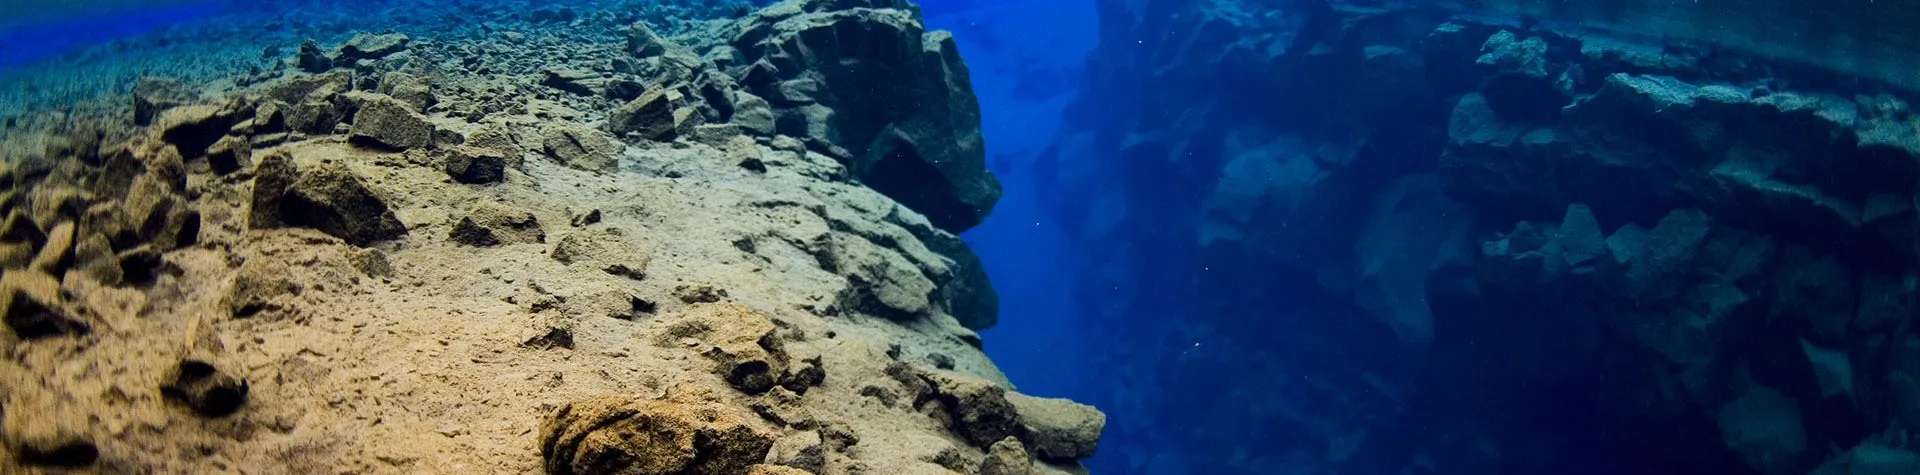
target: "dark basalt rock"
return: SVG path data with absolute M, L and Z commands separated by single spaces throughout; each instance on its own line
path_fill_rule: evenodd
M 998 181 L 985 169 L 984 142 L 979 129 L 979 111 L 966 68 L 950 35 L 944 32 L 925 32 L 915 10 L 893 9 L 904 6 L 886 2 L 875 9 L 828 10 L 850 6 L 811 1 L 800 6 L 806 13 L 789 16 L 762 16 L 742 25 L 732 44 L 751 66 L 740 81 L 754 95 L 772 100 L 777 132 L 830 144 L 845 150 L 850 167 L 862 182 L 928 217 L 937 227 L 957 234 L 984 220 L 1001 195 Z M 751 115 L 742 122 L 757 128 L 762 122 L 757 103 L 747 103 Z M 916 104 L 908 109 L 888 104 Z
M 161 394 L 169 400 L 186 406 L 201 416 L 216 418 L 229 416 L 236 412 L 246 403 L 250 387 L 247 381 L 224 372 L 211 363 L 195 360 L 183 360 L 174 370 L 166 383 L 160 387 Z
M 350 140 L 356 143 L 396 150 L 425 148 L 433 145 L 435 128 L 426 118 L 411 110 L 407 104 L 388 96 L 372 95 L 363 101 L 354 117 Z
M 366 186 L 363 178 L 337 163 L 318 165 L 305 170 L 295 166 L 291 156 L 284 154 L 274 154 L 264 157 L 256 169 L 249 226 L 256 229 L 280 227 L 303 227 L 316 229 L 361 247 L 379 241 L 397 239 L 407 234 L 407 227 L 398 220 L 382 198 Z

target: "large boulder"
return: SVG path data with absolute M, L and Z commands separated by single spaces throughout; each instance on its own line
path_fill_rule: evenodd
M 807 139 L 828 150 L 843 150 L 852 169 L 864 183 L 924 215 L 939 228 L 957 233 L 979 224 L 1002 195 L 998 181 L 986 170 L 979 110 L 967 69 L 950 34 L 925 31 L 915 8 L 883 1 L 877 8 L 826 9 L 844 2 L 802 2 L 800 11 L 760 15 L 742 24 L 731 45 L 741 53 L 748 70 L 735 74 L 753 95 L 773 101 L 779 133 Z
M 606 173 L 616 171 L 618 167 L 618 155 L 623 147 L 602 133 L 593 129 L 576 125 L 565 125 L 549 128 L 542 134 L 541 142 L 545 155 L 567 166 L 582 170 Z
M 1065 399 L 1039 398 L 1017 393 L 1008 393 L 1007 398 L 1019 415 L 1022 436 L 1036 457 L 1051 461 L 1070 461 L 1089 457 L 1093 455 L 1106 424 L 1106 415 L 1094 407 Z

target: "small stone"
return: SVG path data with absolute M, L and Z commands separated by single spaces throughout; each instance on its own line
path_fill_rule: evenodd
M 505 154 L 497 150 L 463 145 L 449 149 L 445 166 L 446 172 L 458 182 L 470 184 L 498 183 L 504 180 L 508 160 Z
M 543 136 L 542 145 L 547 156 L 567 166 L 582 170 L 605 173 L 610 173 L 618 170 L 618 153 L 624 148 L 598 131 L 575 125 L 567 125 L 550 128 Z
M 300 289 L 291 279 L 293 270 L 283 263 L 266 257 L 254 257 L 246 260 L 235 274 L 229 287 L 227 301 L 230 315 L 235 318 L 250 318 L 275 313 L 290 306 L 290 300 L 297 296 Z
M 223 372 L 210 363 L 196 360 L 183 360 L 176 368 L 166 384 L 161 387 L 161 394 L 170 401 L 185 405 L 201 416 L 216 418 L 228 416 L 238 411 L 246 402 L 249 392 L 249 385 L 246 380 Z
M 356 269 L 369 276 L 378 277 L 393 276 L 394 270 L 384 251 L 372 248 L 364 248 L 349 254 L 349 260 Z
M 482 247 L 509 244 L 545 243 L 545 235 L 538 220 L 531 212 L 516 207 L 484 200 L 472 208 L 467 216 L 457 223 L 448 235 L 451 240 L 463 244 Z
M 571 223 L 575 227 L 583 227 L 598 223 L 602 221 L 602 212 L 598 209 L 593 209 L 588 212 L 573 218 Z
M 1016 438 L 1008 437 L 992 444 L 980 467 L 979 475 L 1032 475 L 1036 472 L 1024 446 Z
M 808 430 L 791 433 L 776 441 L 767 458 L 773 464 L 796 468 L 815 473 L 824 471 L 826 460 L 820 432 Z
M 348 64 L 361 59 L 379 59 L 406 50 L 411 39 L 406 35 L 397 33 L 379 34 L 360 33 L 339 47 L 336 62 Z

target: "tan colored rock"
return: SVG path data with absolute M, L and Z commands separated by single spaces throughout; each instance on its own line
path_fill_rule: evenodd
M 760 463 L 774 444 L 774 438 L 751 414 L 732 406 L 709 403 L 692 403 L 613 396 L 587 399 L 569 403 L 547 418 L 541 429 L 541 451 L 548 473 L 556 475 L 628 474 L 633 475 L 728 475 L 744 473 L 751 467 Z
M 449 239 L 462 244 L 481 247 L 514 244 L 545 243 L 545 234 L 537 218 L 531 212 L 508 205 L 484 200 L 476 205 L 450 230 Z
M 1106 415 L 1093 407 L 1065 399 L 1039 398 L 1017 393 L 1008 393 L 1007 398 L 1013 405 L 1019 417 L 1024 439 L 1029 443 L 1035 456 L 1044 460 L 1068 461 L 1090 457 L 1094 454 L 1106 423 Z
M 1035 475 L 1033 463 L 1025 448 L 1017 438 L 1007 437 L 991 445 L 986 456 L 981 462 L 979 475 Z

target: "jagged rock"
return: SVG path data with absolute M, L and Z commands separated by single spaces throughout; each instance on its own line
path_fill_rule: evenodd
M 352 91 L 351 81 L 353 76 L 350 71 L 340 70 L 315 75 L 294 77 L 275 84 L 267 90 L 268 97 L 287 105 L 283 112 L 287 126 L 291 130 L 302 133 L 318 135 L 331 134 L 340 122 L 348 118 L 351 107 L 343 94 Z
M 283 262 L 265 257 L 256 257 L 246 260 L 235 273 L 227 292 L 226 305 L 230 316 L 237 318 L 248 318 L 277 313 L 294 307 L 295 299 L 302 288 L 290 278 L 293 270 Z
M 1032 475 L 1036 473 L 1032 462 L 1025 448 L 1017 438 L 1009 437 L 992 444 L 980 465 L 979 475 Z
M 969 443 L 977 447 L 986 448 L 1005 438 L 1017 435 L 1020 428 L 1019 414 L 1015 407 L 1008 399 L 1006 389 L 994 383 L 950 373 L 921 373 L 920 377 L 931 385 L 931 394 L 917 398 L 916 407 L 923 405 L 930 396 L 932 403 L 940 404 L 948 420 L 948 427 Z
M 255 229 L 283 227 L 303 227 L 316 229 L 357 246 L 363 246 L 378 241 L 397 239 L 406 235 L 407 230 L 380 196 L 368 188 L 361 177 L 338 163 L 323 164 L 303 170 L 295 167 L 291 157 L 285 154 L 273 154 L 263 158 L 256 169 L 249 226 Z
M 673 295 L 684 303 L 691 304 L 720 302 L 728 297 L 726 290 L 707 283 L 691 283 L 678 285 L 673 290 Z
M 1630 256 L 1625 276 L 1630 295 L 1644 299 L 1659 299 L 1668 297 L 1677 291 L 1678 279 L 1684 277 L 1712 229 L 1712 219 L 1697 209 L 1679 209 L 1671 212 L 1646 234 L 1638 249 L 1627 251 L 1623 256 Z
M 588 230 L 569 233 L 561 238 L 550 254 L 553 259 L 569 265 L 575 264 L 599 269 L 607 273 L 637 280 L 644 279 L 647 266 L 651 260 L 651 253 L 629 241 L 625 236 L 606 230 Z
M 134 125 L 149 125 L 165 111 L 172 108 L 193 102 L 197 98 L 182 80 L 171 78 L 141 77 L 132 90 Z
M 327 56 L 318 43 L 312 39 L 308 38 L 303 40 L 298 50 L 296 58 L 296 65 L 300 70 L 310 73 L 321 73 L 333 68 L 333 59 Z
M 601 397 L 571 402 L 546 418 L 540 431 L 541 451 L 547 473 L 555 475 L 580 475 L 613 473 L 639 475 L 728 475 L 744 473 L 762 462 L 775 442 L 772 434 L 757 423 L 752 415 L 730 405 L 639 399 L 624 397 Z
M 467 216 L 463 217 L 450 231 L 449 238 L 458 243 L 480 247 L 515 244 L 545 243 L 545 234 L 537 218 L 526 210 L 490 201 L 482 201 L 470 209 Z
M 53 337 L 86 335 L 91 329 L 91 325 L 78 319 L 63 304 L 59 280 L 49 274 L 33 271 L 10 271 L 0 275 L 0 318 L 4 318 L 7 327 L 15 337 L 28 340 Z
M 623 147 L 603 134 L 592 129 L 576 125 L 564 125 L 547 129 L 542 138 L 542 145 L 547 156 L 565 165 L 583 170 L 606 173 L 618 170 L 618 155 Z
M 825 469 L 826 459 L 821 436 L 818 431 L 806 430 L 792 433 L 776 441 L 768 455 L 768 461 L 773 464 L 800 469 L 813 473 L 821 473 Z
M 1091 457 L 1094 453 L 1106 424 L 1106 415 L 1093 407 L 1065 399 L 1038 398 L 1017 393 L 1008 393 L 1006 397 L 1016 410 L 1021 427 L 1022 438 L 1032 447 L 1034 456 L 1051 461 L 1067 461 Z
M 773 136 L 777 131 L 776 117 L 771 105 L 764 99 L 745 91 L 735 91 L 733 99 L 734 112 L 730 122 L 738 126 L 745 132 L 758 136 Z
M 444 166 L 445 171 L 458 182 L 472 184 L 498 183 L 504 180 L 508 159 L 503 152 L 493 149 L 462 145 L 449 148 Z
M 111 242 L 103 234 L 89 233 L 79 243 L 74 250 L 74 269 L 95 281 L 107 285 L 118 285 L 122 283 L 125 275 L 122 262 L 113 249 Z
M 1546 70 L 1547 62 L 1545 57 L 1548 47 L 1547 43 L 1539 37 L 1532 37 L 1522 40 L 1510 31 L 1502 30 L 1488 38 L 1481 48 L 1483 54 L 1476 60 L 1478 64 L 1495 67 L 1537 78 L 1544 78 L 1549 74 Z
M 169 400 L 186 406 L 201 416 L 217 418 L 228 416 L 238 411 L 246 402 L 249 392 L 249 383 L 243 378 L 236 377 L 207 362 L 189 359 L 181 361 L 159 390 L 162 396 Z
M 1799 334 L 1819 343 L 1834 344 L 1844 341 L 1857 313 L 1858 298 L 1862 295 L 1855 289 L 1853 272 L 1834 257 L 1816 254 L 1812 249 L 1796 246 L 1786 250 L 1777 269 L 1770 276 L 1771 304 L 1768 309 L 1769 314 L 1791 325 Z
M 214 143 L 207 151 L 207 159 L 210 166 L 217 174 L 228 174 L 240 171 L 251 164 L 252 145 L 245 137 L 229 135 Z
M 161 131 L 162 139 L 173 145 L 182 157 L 189 158 L 200 157 L 214 144 L 223 137 L 236 121 L 236 113 L 218 105 L 203 104 L 171 108 L 162 113 L 157 120 L 156 125 Z
M 411 110 L 407 104 L 386 95 L 372 95 L 364 101 L 355 115 L 349 140 L 360 144 L 399 150 L 431 147 L 434 141 L 434 127 L 426 118 Z
M 663 55 L 681 48 L 680 46 L 660 36 L 644 23 L 633 23 L 626 29 L 627 47 L 627 52 L 637 58 L 646 58 Z
M 979 110 L 965 66 L 949 33 L 924 31 L 914 8 L 896 9 L 857 9 L 781 15 L 760 15 L 745 23 L 732 45 L 760 72 L 748 72 L 742 82 L 755 96 L 794 102 L 776 111 L 779 132 L 825 141 L 849 152 L 852 170 L 863 182 L 924 215 L 939 228 L 958 234 L 982 221 L 1000 197 L 999 182 L 985 169 L 984 142 L 979 130 Z M 908 112 L 876 104 L 916 104 Z M 871 80 L 887 76 L 890 87 L 875 87 Z
M 357 60 L 366 59 L 379 59 L 406 50 L 411 39 L 406 35 L 398 33 L 376 34 L 360 33 L 341 45 L 335 56 L 335 64 L 350 65 Z
M 542 85 L 575 94 L 585 96 L 599 95 L 594 83 L 603 81 L 603 77 L 598 73 L 590 70 L 570 68 L 551 68 L 545 71 L 545 75 L 541 83 Z
M 1851 396 L 1854 390 L 1854 377 L 1852 364 L 1845 352 L 1837 350 L 1819 347 L 1803 339 L 1800 344 L 1807 361 L 1814 371 L 1815 380 L 1819 386 L 1823 397 L 1831 397 L 1844 394 Z
M 382 78 L 377 92 L 388 95 L 408 106 L 414 111 L 424 113 L 437 102 L 432 92 L 431 83 L 424 77 L 398 72 L 388 72 Z
M 1555 265 L 1574 270 L 1589 269 L 1606 256 L 1605 235 L 1593 213 L 1586 205 L 1576 203 L 1568 207 L 1561 224 L 1550 245 L 1553 249 L 1547 254 L 1559 256 L 1559 260 Z
M 1787 473 L 1798 465 L 1798 459 L 1806 448 L 1806 433 L 1801 420 L 1801 413 L 1795 401 L 1774 389 L 1757 385 L 1747 390 L 1741 397 L 1722 405 L 1717 419 L 1725 445 L 1735 452 L 1752 468 L 1762 473 L 1774 475 Z
M 781 341 L 775 334 L 776 327 L 768 317 L 739 304 L 696 304 L 666 321 L 671 321 L 655 342 L 657 346 L 668 347 L 693 345 L 693 349 L 715 362 L 714 372 L 735 388 L 749 394 L 761 394 L 779 385 L 787 370 L 790 359 Z
M 608 118 L 608 125 L 611 132 L 622 135 L 635 134 L 645 139 L 665 141 L 692 132 L 693 128 L 702 123 L 694 109 L 688 106 L 688 95 L 678 88 L 663 88 L 652 89 L 615 109 Z
M 46 240 L 30 262 L 29 268 L 50 275 L 62 275 L 73 261 L 73 254 L 76 238 L 76 226 L 71 222 L 63 221 L 48 231 Z

